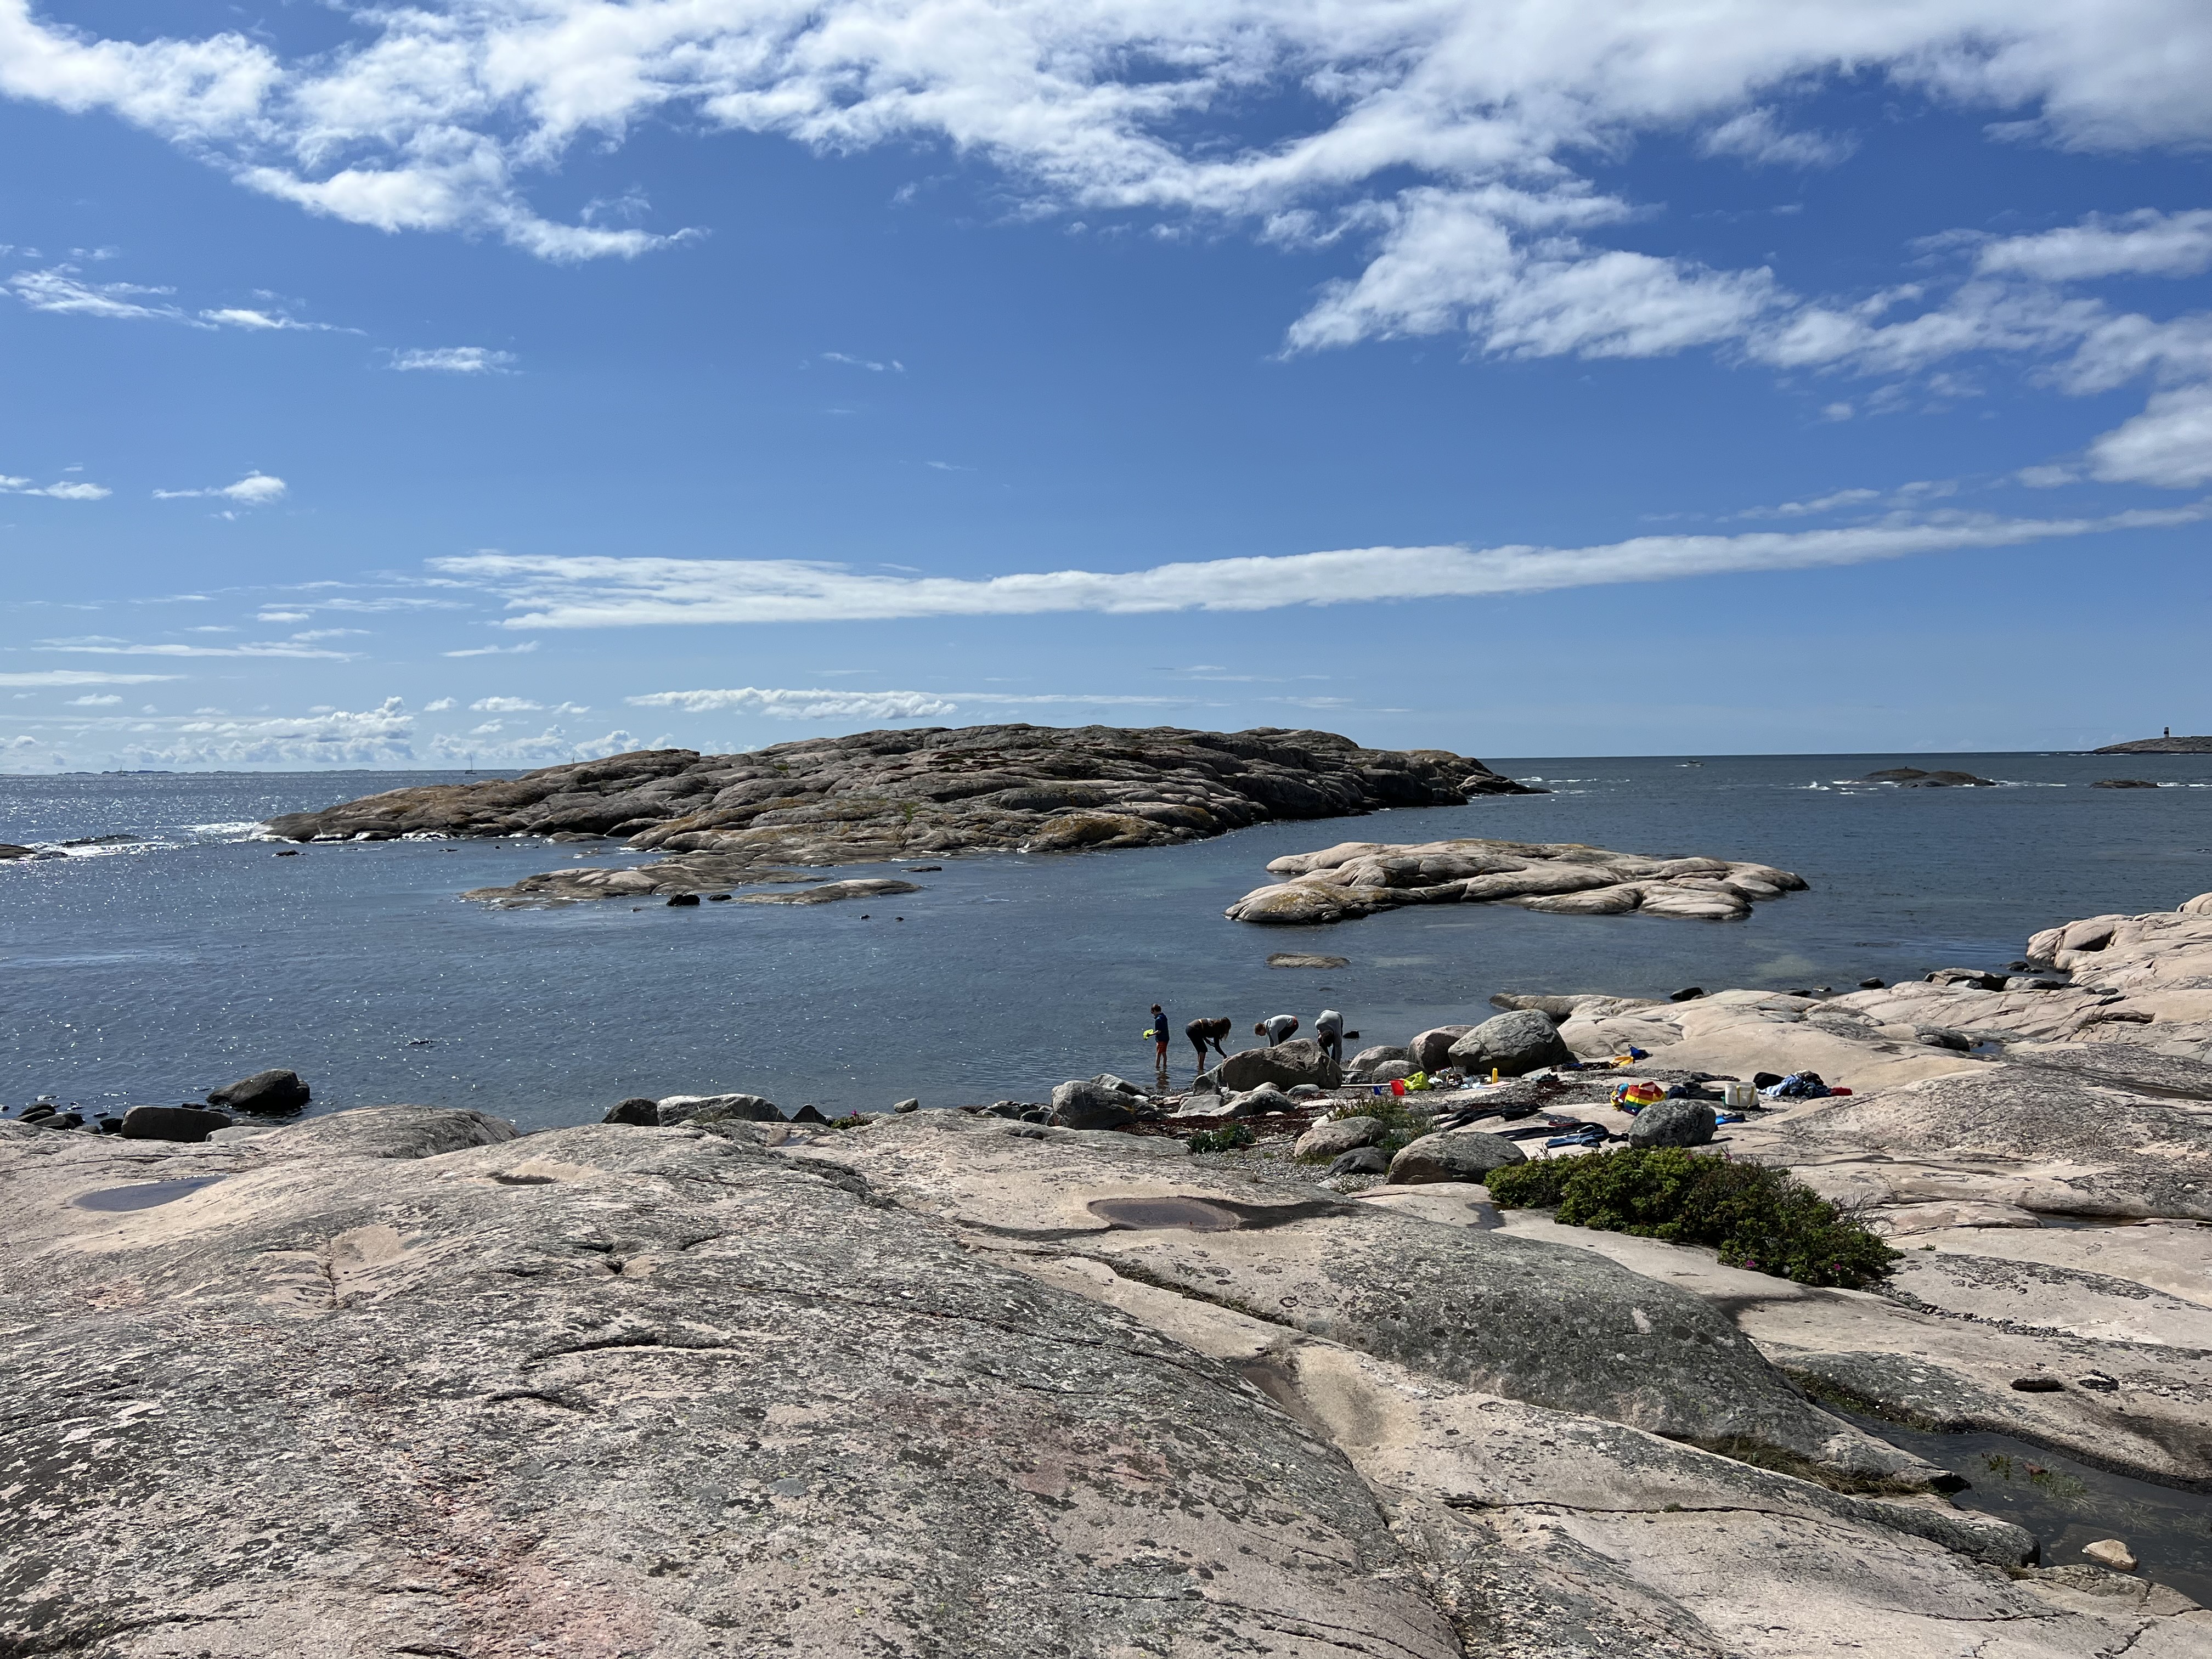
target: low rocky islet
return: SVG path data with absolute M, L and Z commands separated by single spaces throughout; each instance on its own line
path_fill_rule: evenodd
M 470 897 L 524 903 L 715 892 L 746 884 L 808 879 L 785 868 L 886 862 L 989 851 L 1054 852 L 1179 844 L 1264 822 L 1357 814 L 1389 807 L 1459 805 L 1475 796 L 1542 793 L 1449 750 L 1370 750 L 1333 732 L 1266 727 L 1241 732 L 1001 725 L 964 728 L 886 731 L 778 744 L 747 754 L 708 756 L 688 750 L 646 750 L 531 772 L 518 779 L 404 788 L 268 821 L 268 833 L 294 842 L 385 840 L 410 836 L 544 836 L 558 842 L 622 838 L 629 849 L 663 854 L 649 866 L 550 871 Z
M 1247 894 L 1224 911 L 1231 920 L 1278 926 L 1329 924 L 1416 904 L 1504 903 L 1557 914 L 1601 915 L 1636 914 L 1699 920 L 1736 920 L 1748 915 L 1754 903 L 1807 888 L 1802 877 L 1766 865 L 1700 857 L 1668 858 L 1613 852 L 1576 843 L 1534 843 L 1481 838 L 1463 838 L 1416 844 L 1346 842 L 1316 852 L 1278 857 L 1266 866 L 1279 881 Z

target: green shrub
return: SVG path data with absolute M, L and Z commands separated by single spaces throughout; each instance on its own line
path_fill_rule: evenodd
M 1484 1178 L 1493 1200 L 1500 1206 L 1516 1208 L 1548 1208 L 1560 1205 L 1567 1180 L 1578 1164 L 1590 1161 L 1584 1158 L 1532 1159 L 1492 1170 Z
M 1240 1122 L 1232 1122 L 1218 1129 L 1196 1131 L 1188 1139 L 1189 1150 L 1194 1153 L 1228 1152 L 1255 1144 L 1256 1137 L 1249 1127 Z
M 1717 1248 L 1723 1263 L 1808 1284 L 1856 1288 L 1887 1273 L 1898 1254 L 1869 1230 L 1780 1170 L 1678 1148 L 1628 1149 L 1565 1158 L 1538 1160 L 1492 1171 L 1486 1181 L 1494 1201 L 1510 1207 L 1557 1206 L 1560 1223 Z

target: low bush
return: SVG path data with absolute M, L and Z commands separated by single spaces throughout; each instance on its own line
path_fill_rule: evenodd
M 1811 1285 L 1857 1288 L 1887 1273 L 1899 1254 L 1856 1220 L 1778 1169 L 1679 1148 L 1630 1149 L 1530 1162 L 1492 1170 L 1486 1181 L 1494 1201 L 1510 1207 L 1557 1207 L 1560 1223 L 1717 1248 L 1722 1262 Z
M 1241 1122 L 1232 1122 L 1218 1129 L 1195 1131 L 1188 1139 L 1188 1148 L 1193 1153 L 1229 1152 L 1255 1144 L 1256 1137 L 1251 1129 Z

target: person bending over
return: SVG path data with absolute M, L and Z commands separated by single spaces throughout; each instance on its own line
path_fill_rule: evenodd
M 1223 1058 L 1227 1058 L 1224 1040 L 1232 1029 L 1232 1020 L 1224 1018 L 1194 1019 L 1186 1025 L 1186 1035 L 1194 1048 L 1197 1066 L 1201 1072 L 1206 1069 L 1208 1044 Z
M 1340 1066 L 1343 1060 L 1344 1017 L 1339 1011 L 1325 1009 L 1317 1017 L 1315 1027 L 1316 1036 L 1324 1051 Z
M 1255 1024 L 1255 1035 L 1264 1036 L 1269 1046 L 1274 1046 L 1289 1039 L 1299 1028 L 1299 1021 L 1296 1016 L 1281 1014 L 1263 1020 Z

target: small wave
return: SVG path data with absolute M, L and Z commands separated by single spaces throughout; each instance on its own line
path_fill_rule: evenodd
M 277 840 L 259 821 L 234 821 L 181 825 L 176 831 L 203 843 L 221 843 Z

